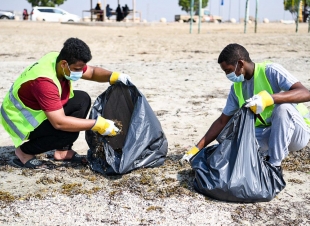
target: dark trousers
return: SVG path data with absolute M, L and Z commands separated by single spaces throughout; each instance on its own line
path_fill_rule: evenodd
M 46 152 L 47 151 L 56 149 L 61 150 L 70 150 L 73 144 L 79 136 L 79 132 L 69 132 L 55 129 L 47 118 L 45 121 L 38 126 L 35 130 L 30 133 L 29 140 L 21 145 L 20 147 L 23 152 L 27 154 L 34 155 Z M 74 97 L 69 100 L 66 105 L 63 106 L 64 110 L 66 116 L 70 116 L 78 118 L 86 118 L 91 104 L 91 100 L 89 96 L 86 92 L 82 91 L 78 91 L 74 90 Z

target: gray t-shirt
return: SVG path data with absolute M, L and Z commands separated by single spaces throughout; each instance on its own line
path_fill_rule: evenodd
M 300 81 L 296 78 L 290 73 L 282 66 L 278 64 L 274 63 L 273 63 L 266 65 L 266 76 L 271 86 L 274 93 L 278 93 L 282 91 L 288 91 L 291 87 L 291 86 L 296 83 Z M 239 104 L 237 96 L 236 96 L 234 91 L 234 87 L 232 84 L 229 95 L 227 99 L 225 108 L 223 110 L 223 114 L 230 116 L 234 114 L 239 108 Z M 253 96 L 254 86 L 254 75 L 250 80 L 246 80 L 246 78 L 242 83 L 242 90 L 244 98 L 245 101 Z

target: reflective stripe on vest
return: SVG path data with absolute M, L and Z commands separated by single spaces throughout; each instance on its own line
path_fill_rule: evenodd
M 23 107 L 22 106 L 19 101 L 15 98 L 12 92 L 13 90 L 13 86 L 12 86 L 9 92 L 9 98 L 10 100 L 13 104 L 23 115 L 31 125 L 32 127 L 36 128 L 39 124 L 39 123 L 27 109 Z
M 264 62 L 262 63 L 256 63 L 253 77 L 254 81 L 254 89 L 253 96 L 261 91 L 266 90 L 269 94 L 273 94 L 274 93 L 272 89 L 266 76 L 265 69 L 266 71 L 266 64 L 270 62 Z M 239 83 L 234 83 L 234 90 L 239 102 L 239 107 L 243 107 L 242 106 L 245 102 L 242 92 L 242 82 L 237 82 Z M 265 109 L 260 115 L 265 122 L 269 121 L 267 119 L 271 117 L 273 109 L 274 109 L 274 105 L 272 105 L 265 108 Z M 256 119 L 255 126 L 266 126 L 258 119 Z
M 1 115 L 2 117 L 5 121 L 15 133 L 21 140 L 24 140 L 26 137 L 27 136 L 23 134 L 15 125 L 8 117 L 6 113 L 3 108 L 3 106 L 1 106 Z

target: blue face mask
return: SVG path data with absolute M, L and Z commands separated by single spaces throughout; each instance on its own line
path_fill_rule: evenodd
M 63 72 L 66 79 L 69 80 L 75 81 L 79 80 L 82 76 L 83 75 L 83 71 L 78 72 L 74 72 L 70 70 L 69 66 L 68 64 L 68 68 L 70 72 L 70 75 L 68 76 L 65 74 L 64 69 L 63 67 Z
M 235 72 L 237 68 L 238 62 L 237 63 L 235 69 L 235 71 L 230 73 L 226 75 L 229 80 L 233 82 L 243 82 L 244 80 L 244 75 L 242 74 L 241 73 L 238 77 L 235 73 Z

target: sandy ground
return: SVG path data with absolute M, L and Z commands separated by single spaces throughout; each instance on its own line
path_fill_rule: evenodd
M 225 104 L 230 85 L 217 63 L 217 58 L 221 50 L 229 43 L 239 43 L 247 48 L 253 61 L 258 62 L 267 59 L 281 64 L 299 79 L 306 87 L 310 88 L 310 37 L 305 23 L 300 25 L 298 34 L 295 33 L 295 26 L 276 23 L 258 25 L 258 33 L 255 34 L 253 25 L 248 25 L 247 34 L 243 34 L 243 24 L 202 24 L 200 35 L 196 24 L 193 29 L 193 34 L 189 34 L 189 25 L 172 23 L 146 27 L 115 27 L 77 26 L 54 23 L 0 21 L 0 66 L 1 70 L 0 93 L 0 104 L 13 82 L 26 66 L 34 62 L 49 51 L 59 51 L 64 41 L 70 37 L 77 37 L 85 41 L 92 50 L 93 58 L 89 65 L 101 66 L 113 71 L 120 71 L 131 75 L 133 82 L 146 97 L 152 108 L 157 114 L 169 143 L 168 157 L 164 165 L 154 169 L 142 169 L 123 176 L 111 177 L 96 174 L 86 166 L 64 164 L 60 163 L 53 169 L 42 171 L 16 169 L 8 163 L 14 156 L 13 143 L 1 126 L 0 131 L 0 225 L 148 225 L 229 225 L 310 225 L 310 152 L 308 146 L 301 152 L 290 154 L 284 165 L 284 178 L 288 185 L 275 199 L 267 203 L 245 204 L 218 202 L 198 194 L 193 190 L 192 183 L 194 175 L 189 165 L 181 167 L 178 163 L 184 152 L 197 143 L 212 123 L 220 114 Z M 86 81 L 77 81 L 74 88 L 88 91 L 93 102 L 109 85 Z M 88 148 L 83 131 L 73 148 L 79 153 L 86 154 Z M 45 159 L 46 155 L 40 157 Z

